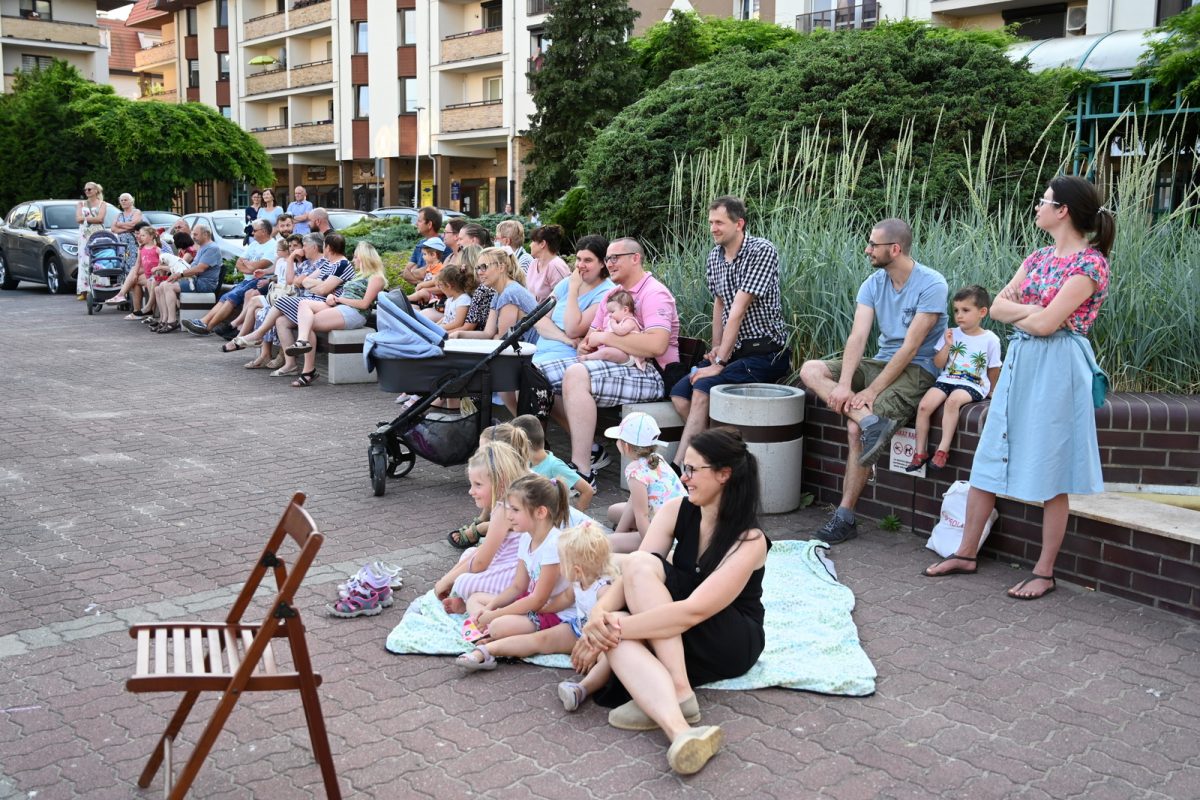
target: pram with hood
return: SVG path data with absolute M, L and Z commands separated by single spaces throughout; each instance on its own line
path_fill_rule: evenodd
M 535 388 L 538 376 L 531 360 L 537 346 L 523 341 L 533 326 L 555 306 L 555 298 L 548 298 L 530 312 L 500 340 L 448 340 L 446 331 L 416 312 L 400 294 L 398 303 L 390 296 L 381 296 L 376 310 L 377 332 L 369 335 L 363 351 L 367 369 L 377 371 L 380 390 L 391 393 L 408 392 L 419 397 L 390 422 L 380 422 L 369 436 L 368 458 L 374 496 L 385 494 L 387 477 L 402 477 L 412 470 L 417 455 L 442 466 L 464 464 L 477 448 L 480 433 L 491 424 L 491 399 L 493 391 L 522 391 L 522 406 L 530 406 L 529 398 L 546 392 Z M 474 397 L 476 410 L 469 412 L 433 407 L 438 399 Z
M 118 293 L 128 273 L 125 264 L 127 245 L 121 241 L 116 234 L 106 230 L 99 230 L 90 235 L 84 248 L 88 258 L 86 307 L 88 315 L 93 315 L 103 309 L 106 301 Z

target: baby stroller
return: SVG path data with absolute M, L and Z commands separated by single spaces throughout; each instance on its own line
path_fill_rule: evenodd
M 120 241 L 116 234 L 106 230 L 100 230 L 92 234 L 88 239 L 85 248 L 89 262 L 87 285 L 88 286 L 86 307 L 88 315 L 92 315 L 103 309 L 105 301 L 116 295 L 119 291 L 127 275 L 125 260 L 126 244 Z
M 492 392 L 518 390 L 532 394 L 529 371 L 537 369 L 530 363 L 537 346 L 522 341 L 535 324 L 553 308 L 556 299 L 549 297 L 527 315 L 501 340 L 447 340 L 445 331 L 414 311 L 400 295 L 401 306 L 390 297 L 381 297 L 377 307 L 377 333 L 369 335 L 363 352 L 368 370 L 377 370 L 380 390 L 391 393 L 408 392 L 420 397 L 390 422 L 381 422 L 369 436 L 368 452 L 370 475 L 375 496 L 385 495 L 387 477 L 402 477 L 412 470 L 417 455 L 442 466 L 463 465 L 477 448 L 481 431 L 492 424 L 491 401 Z M 477 410 L 465 414 L 458 410 L 433 408 L 436 399 L 474 397 Z

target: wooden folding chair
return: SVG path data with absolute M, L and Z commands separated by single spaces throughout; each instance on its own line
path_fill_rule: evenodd
M 299 691 L 312 746 L 321 771 L 328 799 L 341 798 L 316 688 L 322 680 L 312 669 L 301 618 L 293 598 L 324 539 L 310 516 L 302 507 L 306 496 L 298 492 L 290 502 L 224 622 L 159 622 L 132 625 L 130 635 L 137 640 L 136 672 L 125 684 L 130 692 L 185 692 L 181 702 L 137 783 L 146 789 L 165 760 L 164 795 L 172 800 L 184 798 L 242 692 Z M 201 692 L 220 692 L 222 696 L 177 781 L 172 780 L 172 746 Z M 243 624 L 241 620 L 269 568 L 273 571 L 278 589 L 261 624 Z M 285 636 L 290 645 L 294 671 L 280 670 L 271 639 Z M 290 574 L 277 553 L 286 535 L 294 539 L 300 550 Z

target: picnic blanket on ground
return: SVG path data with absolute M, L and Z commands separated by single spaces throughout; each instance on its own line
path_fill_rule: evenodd
M 762 688 L 772 686 L 836 695 L 863 696 L 874 694 L 876 671 L 859 642 L 857 629 L 851 616 L 855 601 L 852 591 L 831 576 L 820 554 L 829 547 L 821 541 L 775 541 L 768 557 L 763 584 L 766 647 L 754 667 L 743 676 L 706 685 L 705 688 L 730 690 Z M 465 615 L 448 615 L 431 591 L 414 600 L 386 641 L 386 649 L 395 654 L 455 655 L 472 649 L 459 635 Z M 563 654 L 525 658 L 536 665 L 570 669 L 569 658 Z

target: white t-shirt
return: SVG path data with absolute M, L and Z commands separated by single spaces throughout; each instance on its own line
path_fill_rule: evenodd
M 275 276 L 279 285 L 284 285 L 286 281 L 287 268 L 289 261 L 289 257 L 281 257 L 275 260 Z
M 469 308 L 472 299 L 470 294 L 464 292 L 455 298 L 447 299 L 444 309 L 445 316 L 454 317 L 458 308 Z
M 969 387 L 979 391 L 985 399 L 989 394 L 991 386 L 988 376 L 988 369 L 1002 366 L 1000 341 L 995 333 L 985 330 L 981 333 L 973 336 L 964 334 L 960 328 L 952 328 L 954 341 L 945 367 L 937 378 L 938 382 Z M 944 338 L 939 341 L 938 352 L 946 346 Z
M 278 246 L 278 240 L 275 238 L 270 238 L 265 242 L 259 242 L 251 237 L 250 243 L 245 248 L 244 258 L 249 262 L 264 260 L 274 263 Z
M 521 533 L 518 545 L 518 558 L 525 566 L 526 571 L 530 579 L 529 591 L 533 591 L 535 583 L 539 580 L 543 566 L 559 564 L 558 540 L 561 532 L 559 528 L 553 526 L 541 545 L 531 551 L 532 537 L 528 532 Z M 560 574 L 558 582 L 551 592 L 551 596 L 558 595 L 567 588 L 568 583 L 565 577 Z
M 557 614 L 563 622 L 578 620 L 579 628 L 586 624 L 594 607 L 598 601 L 598 594 L 601 589 L 611 584 L 612 578 L 602 575 L 587 588 L 582 587 L 579 582 L 571 582 L 574 596 L 574 603 L 573 607 Z

